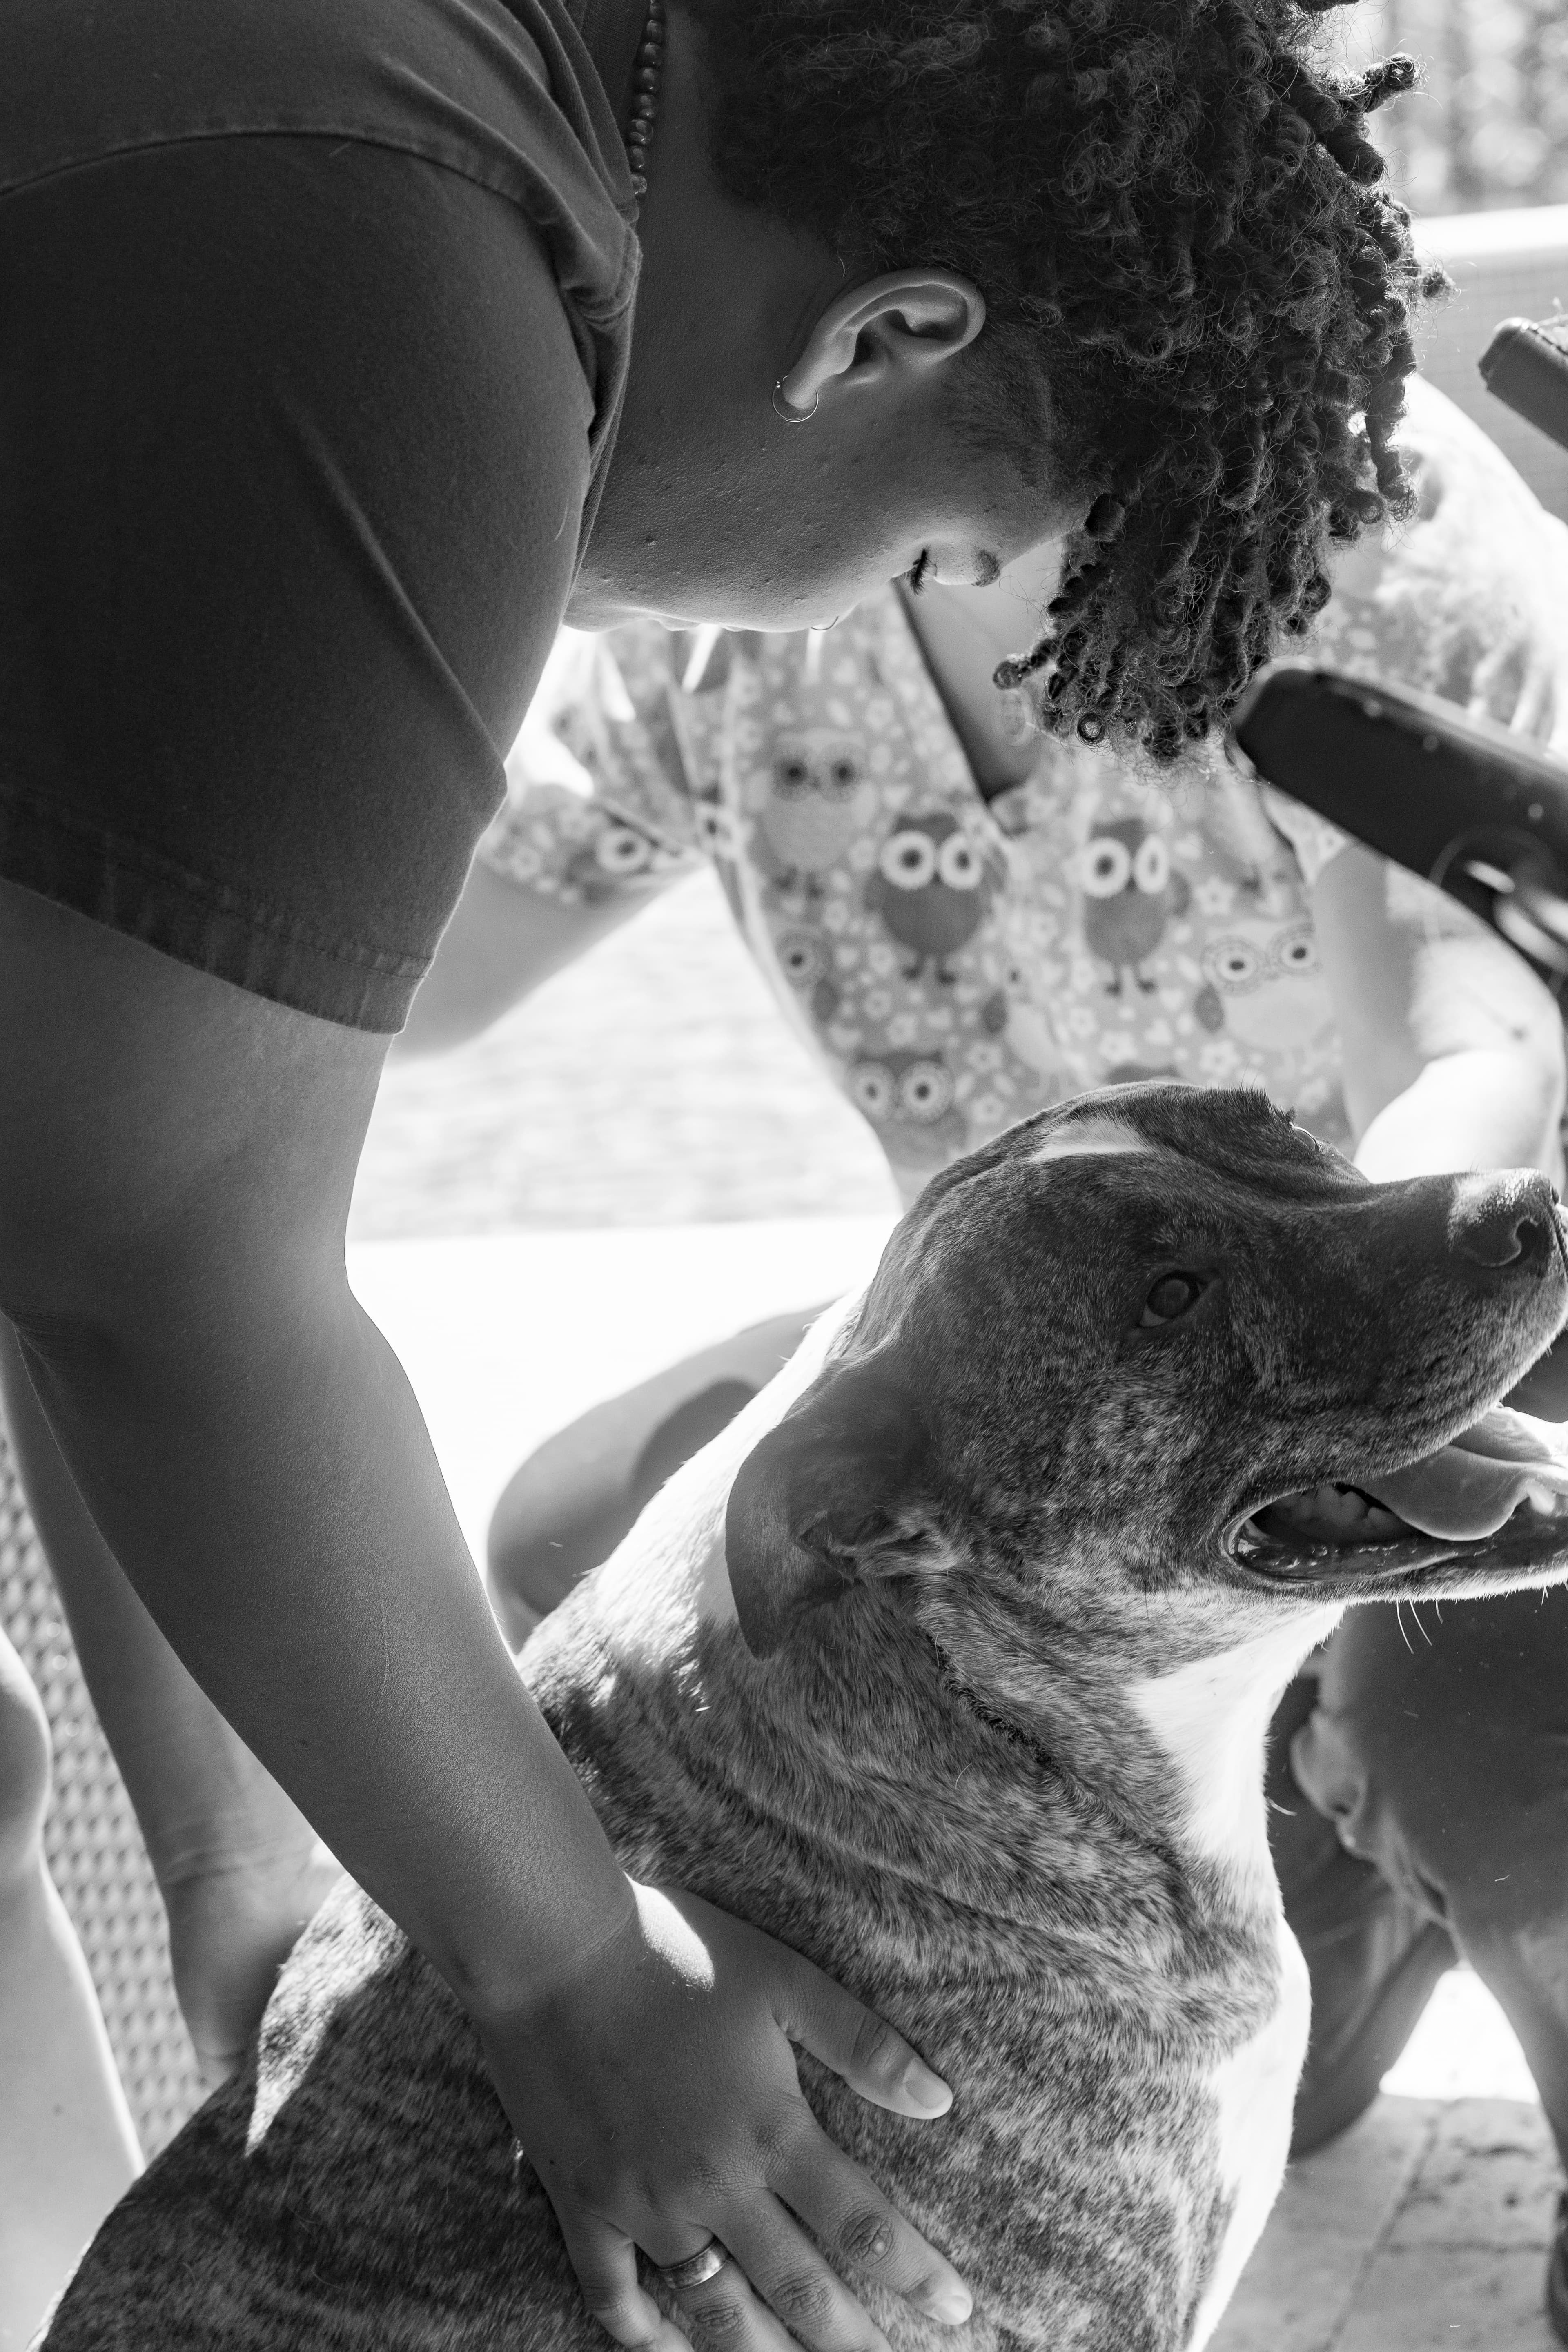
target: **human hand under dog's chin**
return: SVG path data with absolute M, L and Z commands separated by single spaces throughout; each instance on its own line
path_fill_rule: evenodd
M 816 2352 L 887 2352 L 886 2340 L 800 2225 L 805 2222 L 837 2261 L 869 2273 L 929 2315 L 954 2325 L 970 2315 L 971 2296 L 951 2266 L 908 2224 L 818 2126 L 800 2091 L 791 2042 L 800 2044 L 868 2098 L 903 2116 L 933 2119 L 947 2111 L 952 2095 L 900 2035 L 808 1961 L 757 1929 L 683 1892 L 635 1886 L 636 1908 L 614 1937 L 584 1958 L 573 1979 L 523 2012 L 481 2027 L 486 2053 L 521 2145 L 550 2196 L 589 2309 L 620 2345 L 680 2352 L 685 2340 L 637 2281 L 637 2248 L 660 2266 L 679 2263 L 715 2239 L 730 2257 L 710 2280 L 679 2292 L 679 2308 L 695 2333 L 722 2341 L 728 2352 L 784 2352 L 793 2336 Z

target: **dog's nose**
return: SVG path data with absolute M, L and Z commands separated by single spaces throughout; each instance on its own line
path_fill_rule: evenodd
M 1458 1254 L 1483 1269 L 1524 1274 L 1543 1272 L 1559 1244 L 1555 1193 L 1543 1176 L 1515 1171 L 1499 1177 L 1468 1179 L 1460 1188 L 1451 1214 L 1450 1237 Z

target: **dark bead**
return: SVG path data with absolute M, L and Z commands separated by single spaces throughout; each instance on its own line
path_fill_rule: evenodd
M 626 150 L 628 164 L 634 173 L 643 172 L 647 160 L 647 151 L 641 144 L 630 143 Z
M 653 66 L 640 68 L 635 78 L 637 87 L 647 91 L 657 91 L 660 78 L 659 68 Z
M 634 171 L 632 174 L 631 183 L 635 196 L 639 200 L 645 196 L 647 191 L 647 181 L 640 173 Z

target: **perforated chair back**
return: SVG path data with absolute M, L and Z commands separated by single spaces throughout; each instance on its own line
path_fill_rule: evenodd
M 106 2022 L 110 2041 L 143 2148 L 150 2157 L 172 2137 L 203 2097 L 195 2061 L 176 2002 L 169 1968 L 163 1908 L 132 1808 L 88 1694 L 59 1601 L 25 1502 L 0 1423 L 0 1621 L 44 1702 L 54 1749 L 54 1786 L 46 1828 L 46 1852 L 51 1874 L 81 1942 Z

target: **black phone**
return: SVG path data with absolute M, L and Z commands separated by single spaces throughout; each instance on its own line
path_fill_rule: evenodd
M 1560 445 L 1568 447 L 1568 320 L 1567 317 L 1542 322 L 1513 318 L 1499 325 L 1478 363 L 1488 390 Z
M 1468 717 L 1440 698 L 1298 661 L 1280 661 L 1263 669 L 1246 690 L 1231 722 L 1228 749 L 1246 772 L 1281 789 L 1378 853 L 1436 884 L 1484 918 L 1560 992 L 1568 980 L 1568 765 L 1499 725 Z

